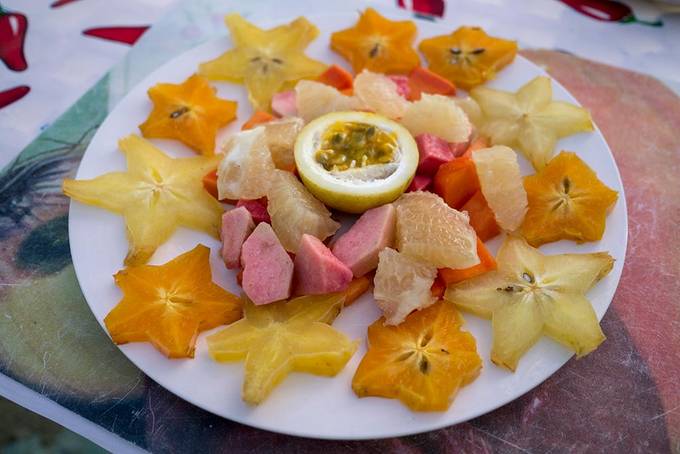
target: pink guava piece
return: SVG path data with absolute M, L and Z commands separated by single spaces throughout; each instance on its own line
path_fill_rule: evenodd
M 241 249 L 245 241 L 255 228 L 255 224 L 249 211 L 243 207 L 239 207 L 225 212 L 222 217 L 220 236 L 222 241 L 222 247 L 221 254 L 225 264 L 228 269 L 236 269 L 240 267 L 240 263 Z
M 273 112 L 281 117 L 297 116 L 296 98 L 296 94 L 294 90 L 287 90 L 276 94 L 272 97 L 271 106 Z
M 295 295 L 314 295 L 338 292 L 346 289 L 353 277 L 352 271 L 336 257 L 332 253 L 319 239 L 311 235 L 303 234 L 297 254 L 295 255 L 294 268 Z
M 238 201 L 236 205 L 238 207 L 245 207 L 249 211 L 252 216 L 253 220 L 255 224 L 259 224 L 261 222 L 265 222 L 271 224 L 271 219 L 269 214 L 267 210 L 268 202 L 266 197 L 259 198 L 261 199 L 247 200 L 243 199 Z
M 424 175 L 434 175 L 442 164 L 451 161 L 455 157 L 448 142 L 432 134 L 424 133 L 416 136 L 415 140 L 417 144 L 419 153 L 419 162 L 417 170 L 417 174 Z
M 410 89 L 409 80 L 408 76 L 400 75 L 390 75 L 388 76 L 397 86 L 397 90 L 399 95 L 406 99 L 408 99 L 410 95 Z
M 428 191 L 433 181 L 433 177 L 428 175 L 415 175 L 408 188 L 407 188 L 406 192 L 423 191 Z
M 244 243 L 241 252 L 241 264 L 243 265 L 242 286 L 247 296 L 257 305 L 262 305 L 285 299 L 290 297 L 293 277 L 293 262 L 281 244 L 269 223 L 261 222 L 254 230 Z
M 350 269 L 355 277 L 360 277 L 377 268 L 379 253 L 386 247 L 390 247 L 394 244 L 395 233 L 396 211 L 391 203 L 367 210 L 355 223 L 352 227 L 335 242 L 332 249 L 333 254 Z

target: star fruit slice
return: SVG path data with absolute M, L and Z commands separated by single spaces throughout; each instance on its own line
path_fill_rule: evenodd
M 581 357 L 595 350 L 605 339 L 594 310 L 585 293 L 612 270 L 614 259 L 606 252 L 579 254 L 545 255 L 516 236 L 508 236 L 500 249 L 496 258 L 498 269 L 448 288 L 444 298 L 462 309 L 492 320 L 493 337 L 491 361 L 514 372 L 520 359 L 537 341 L 544 334 L 563 344 Z
M 368 350 L 357 369 L 352 381 L 352 388 L 359 397 L 375 396 L 398 399 L 414 411 L 444 411 L 448 409 L 459 389 L 474 380 L 481 370 L 482 362 L 477 352 L 475 339 L 470 333 L 462 331 L 463 319 L 451 303 L 439 300 L 436 304 L 408 316 L 404 322 L 397 326 L 387 326 L 382 318 L 374 322 L 368 329 Z
M 136 135 L 131 135 L 120 140 L 118 145 L 126 157 L 128 170 L 124 172 L 111 172 L 89 180 L 64 179 L 63 190 L 66 195 L 79 202 L 99 207 L 120 214 L 124 217 L 129 244 L 125 264 L 129 266 L 146 263 L 158 247 L 170 237 L 178 225 L 205 232 L 217 238 L 219 234 L 220 219 L 223 210 L 220 204 L 203 188 L 202 177 L 217 166 L 220 156 L 200 156 L 188 158 L 170 158 L 150 142 Z
M 198 73 L 212 80 L 222 80 L 244 84 L 247 88 L 249 99 L 255 110 L 269 111 L 271 99 L 274 94 L 304 78 L 314 78 L 323 72 L 327 65 L 305 55 L 304 50 L 316 37 L 319 32 L 316 26 L 302 16 L 291 22 L 268 30 L 264 30 L 247 21 L 237 13 L 230 13 L 224 19 L 229 30 L 234 47 L 215 59 L 200 64 Z
M 193 75 L 180 84 L 162 83 L 149 88 L 148 94 L 153 104 L 153 109 L 146 120 L 139 127 L 144 137 L 174 139 L 178 140 L 201 154 L 208 155 L 214 154 L 215 144 L 215 139 L 218 129 L 224 126 L 236 118 L 237 103 L 232 101 L 218 98 L 206 79 L 197 75 Z
M 537 170 L 542 169 L 550 159 L 558 139 L 578 133 L 593 131 L 593 125 L 590 114 L 586 109 L 561 101 L 553 101 L 550 77 L 538 76 L 523 86 L 515 93 L 480 87 L 473 89 L 471 95 L 479 105 L 485 118 L 480 132 L 490 138 L 492 144 L 506 145 L 522 152 Z
M 524 184 L 528 198 L 529 208 L 521 228 L 521 233 L 532 246 L 537 247 L 543 244 L 566 239 L 581 242 L 600 240 L 604 234 L 607 212 L 617 200 L 618 194 L 600 181 L 594 171 L 574 153 L 562 151 L 548 163 L 548 165 L 534 175 L 525 177 Z
M 517 50 L 516 42 L 489 36 L 481 28 L 462 26 L 449 35 L 437 36 L 421 41 L 419 48 L 429 63 L 429 69 L 464 89 L 469 90 L 495 77 L 496 72 L 508 65 L 514 60 Z
M 162 353 L 170 358 L 193 358 L 196 340 L 199 333 L 240 319 L 242 315 L 241 300 L 212 282 L 209 259 L 210 249 L 202 244 L 162 265 L 147 265 L 131 266 L 120 271 L 113 277 L 123 294 L 123 298 L 103 320 L 114 342 L 118 344 L 133 342 L 149 342 Z
M 356 350 L 358 342 L 349 340 L 344 334 L 330 326 L 339 313 L 349 295 L 347 291 L 325 295 L 305 296 L 261 306 L 256 306 L 246 298 L 244 306 L 244 318 L 208 338 L 209 353 L 218 362 L 245 361 L 245 372 L 242 391 L 242 399 L 253 406 L 263 402 L 272 391 L 291 372 L 302 372 L 325 376 L 333 376 L 340 372 Z
M 358 74 L 364 69 L 384 74 L 399 73 L 408 73 L 420 64 L 418 55 L 412 47 L 417 34 L 417 29 L 414 21 L 392 21 L 384 17 L 372 8 L 367 8 L 353 27 L 335 32 L 331 35 L 331 49 L 338 53 L 352 64 L 354 73 Z

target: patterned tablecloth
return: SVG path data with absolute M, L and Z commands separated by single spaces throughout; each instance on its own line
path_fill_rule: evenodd
M 664 85 L 651 77 L 600 64 L 554 50 L 525 50 L 522 54 L 545 68 L 588 108 L 610 144 L 622 174 L 629 210 L 629 246 L 623 275 L 616 296 L 602 323 L 607 340 L 598 350 L 580 361 L 572 360 L 535 390 L 492 413 L 454 427 L 410 437 L 364 442 L 331 442 L 288 437 L 254 429 L 211 415 L 181 400 L 148 379 L 121 354 L 97 324 L 79 290 L 69 252 L 67 225 L 68 200 L 59 193 L 62 178 L 72 176 L 93 134 L 117 101 L 139 78 L 170 57 L 222 31 L 221 18 L 227 3 L 200 1 L 174 11 L 142 38 L 141 44 L 30 145 L 0 175 L 0 320 L 0 372 L 142 448 L 154 451 L 320 451 L 335 452 L 350 449 L 357 451 L 435 452 L 444 449 L 469 452 L 505 451 L 648 452 L 680 452 L 680 272 L 680 184 L 680 98 Z M 318 2 L 300 1 L 296 11 L 312 10 Z M 327 10 L 347 10 L 341 2 L 328 2 Z M 255 1 L 243 12 L 252 14 L 264 6 Z

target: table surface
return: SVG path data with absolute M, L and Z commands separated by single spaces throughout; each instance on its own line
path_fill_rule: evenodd
M 67 226 L 68 201 L 59 193 L 62 178 L 72 176 L 92 135 L 112 107 L 143 76 L 174 55 L 223 32 L 222 13 L 235 9 L 237 1 L 201 1 L 181 3 L 146 33 L 128 55 L 55 121 L 43 112 L 40 121 L 52 123 L 0 173 L 0 245 L 4 251 L 0 267 L 0 392 L 117 452 L 139 448 L 155 451 L 203 450 L 234 451 L 278 449 L 296 451 L 390 450 L 430 452 L 439 449 L 471 451 L 578 451 L 680 452 L 680 301 L 673 296 L 679 293 L 680 209 L 680 98 L 668 87 L 680 82 L 680 49 L 669 44 L 680 39 L 680 22 L 675 15 L 663 14 L 644 3 L 634 5 L 637 18 L 648 22 L 663 21 L 663 26 L 597 21 L 579 14 L 560 3 L 529 1 L 519 13 L 504 0 L 478 0 L 464 5 L 448 1 L 443 20 L 455 27 L 463 23 L 482 25 L 495 34 L 518 39 L 524 50 L 525 56 L 544 67 L 590 110 L 612 149 L 623 178 L 629 210 L 629 246 L 619 290 L 601 325 L 608 339 L 596 352 L 581 360 L 571 360 L 551 378 L 516 401 L 480 418 L 446 429 L 410 437 L 367 442 L 331 442 L 288 437 L 253 429 L 213 416 L 177 398 L 146 377 L 122 355 L 96 323 L 80 293 L 69 254 Z M 6 132 L 20 134 L 31 129 L 23 124 L 36 103 L 24 104 L 25 98 L 0 110 L 0 142 L 8 151 L 22 141 L 8 141 Z M 264 17 L 271 2 L 253 0 L 237 9 L 251 17 Z M 318 1 L 302 0 L 291 2 L 287 16 L 318 10 Z M 83 21 L 95 0 L 67 3 L 57 9 L 80 8 L 72 17 Z M 324 12 L 356 10 L 364 4 L 335 1 L 324 2 Z M 649 71 L 654 77 L 604 65 L 601 61 Z M 393 16 L 409 14 L 381 2 L 380 8 Z M 7 11 L 22 2 L 3 2 Z M 34 74 L 29 77 L 36 86 L 44 82 Z M 7 153 L 2 158 L 7 162 L 17 154 Z M 80 83 L 93 82 L 89 73 Z M 58 99 L 56 87 L 48 96 Z M 169 3 L 160 1 L 156 11 Z

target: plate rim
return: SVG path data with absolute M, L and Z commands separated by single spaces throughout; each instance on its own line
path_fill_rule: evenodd
M 415 430 L 402 429 L 371 435 L 365 434 L 346 436 L 323 434 L 315 434 L 301 430 L 283 430 L 270 425 L 238 417 L 224 416 L 205 407 L 189 394 L 171 389 L 156 378 L 157 374 L 151 374 L 119 345 L 114 343 L 118 350 L 143 373 L 157 384 L 172 394 L 210 414 L 254 428 L 291 436 L 323 440 L 376 440 L 415 435 L 442 429 L 466 422 L 491 412 L 518 399 L 539 386 L 565 366 L 574 356 L 573 352 L 553 371 L 520 393 L 506 398 L 501 397 L 490 406 L 471 413 L 466 419 L 453 423 L 445 421 L 432 423 L 428 428 Z M 616 158 L 600 129 L 593 119 L 594 130 L 590 133 L 597 135 L 605 147 L 614 165 L 614 173 L 619 189 L 619 197 L 616 203 L 621 205 L 625 222 L 622 239 L 621 262 L 613 292 L 602 315 L 598 320 L 602 320 L 610 308 L 620 284 L 628 248 L 629 226 L 627 203 L 625 195 L 625 189 Z M 228 33 L 207 40 L 174 56 L 163 64 L 153 69 L 125 93 L 107 114 L 90 141 L 87 148 L 81 157 L 74 179 L 79 179 L 83 160 L 108 119 L 139 85 L 143 85 L 156 73 L 171 65 L 179 58 L 201 47 L 208 46 L 216 41 L 224 39 Z M 69 203 L 69 245 L 75 274 L 88 308 L 106 335 L 110 340 L 110 336 L 104 324 L 96 314 L 80 283 L 83 272 L 73 259 L 75 244 L 79 239 L 72 237 L 74 218 L 70 214 L 76 201 L 71 199 Z M 559 86 L 577 105 L 582 106 L 575 96 L 544 69 L 519 53 L 515 57 L 531 65 L 550 78 L 552 84 Z M 329 17 L 346 16 L 357 12 L 336 12 L 332 13 L 309 14 L 305 16 L 312 21 L 316 17 Z M 447 27 L 445 22 L 432 22 L 416 17 L 410 17 L 419 25 L 424 26 Z M 272 20 L 256 22 L 260 24 L 271 24 Z M 274 21 L 283 23 L 290 17 Z M 464 317 L 477 317 L 466 312 Z M 403 13 L 398 11 L 398 15 L 403 17 Z M 455 401 L 449 410 L 455 407 Z M 421 412 L 413 412 L 416 416 Z M 437 412 L 442 415 L 447 412 Z

